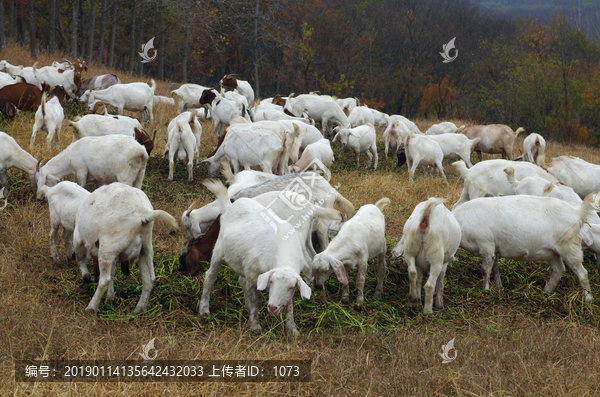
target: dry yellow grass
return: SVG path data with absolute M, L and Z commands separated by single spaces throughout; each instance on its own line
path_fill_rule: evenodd
M 46 201 L 36 201 L 34 192 L 20 171 L 10 171 L 11 195 L 8 207 L 0 215 L 0 341 L 0 389 L 3 394 L 43 396 L 158 395 L 188 396 L 239 395 L 373 396 L 424 395 L 488 396 L 600 395 L 600 342 L 598 306 L 584 307 L 575 282 L 569 281 L 554 294 L 539 293 L 539 281 L 507 281 L 505 292 L 479 293 L 479 262 L 462 253 L 454 272 L 463 275 L 446 282 L 446 308 L 429 316 L 406 309 L 406 270 L 402 261 L 390 262 L 383 303 L 369 303 L 362 313 L 350 305 L 339 305 L 339 293 L 323 301 L 316 290 L 313 305 L 295 311 L 302 335 L 292 342 L 284 338 L 282 320 L 262 312 L 263 334 L 255 335 L 246 328 L 246 313 L 239 301 L 240 292 L 227 285 L 227 303 L 211 300 L 211 312 L 227 306 L 232 319 L 217 316 L 208 321 L 194 314 L 202 281 L 178 275 L 157 280 L 152 295 L 157 296 L 172 283 L 189 283 L 189 296 L 175 296 L 182 303 L 170 308 L 158 302 L 147 314 L 131 317 L 119 313 L 131 313 L 138 295 L 122 299 L 122 306 L 106 309 L 101 316 L 89 316 L 82 311 L 90 297 L 80 292 L 78 271 L 73 264 L 51 265 L 48 240 L 49 218 Z M 19 359 L 136 359 L 144 343 L 155 337 L 159 359 L 313 359 L 311 384 L 263 383 L 126 383 L 26 384 L 13 382 L 13 361 Z M 413 184 L 409 184 L 406 166 L 397 170 L 395 158 L 384 159 L 382 149 L 378 171 L 356 169 L 351 156 L 341 157 L 337 149 L 332 184 L 357 207 L 388 196 L 392 202 L 385 210 L 389 243 L 394 244 L 400 238 L 405 221 L 418 203 L 432 196 L 446 197 L 450 205 L 458 199 L 463 184 L 449 164 L 445 164 L 449 184 L 447 188 L 439 176 L 427 176 L 418 170 Z M 178 217 L 199 194 L 204 204 L 213 198 L 198 182 L 207 173 L 205 168 L 195 169 L 196 181 L 187 183 L 184 167 L 179 165 L 175 181 L 167 184 L 168 164 L 162 160 L 167 125 L 177 110 L 162 105 L 155 110 L 157 145 L 150 162 L 144 187 L 155 206 Z M 173 233 L 165 225 L 157 224 L 154 230 L 155 263 L 173 266 L 184 239 L 181 231 Z M 567 153 L 600 164 L 600 152 L 594 148 L 561 145 L 549 141 L 547 159 Z M 34 118 L 32 113 L 23 113 L 5 130 L 27 151 Z M 60 146 L 49 152 L 45 146 L 45 134 L 40 134 L 32 155 L 38 159 L 54 156 L 71 142 L 71 128 L 63 128 Z M 456 336 L 457 358 L 453 363 L 441 364 L 441 346 Z M 1 55 L 15 63 L 32 64 L 27 52 L 11 46 Z M 211 123 L 204 122 L 201 154 L 205 156 L 215 144 Z M 178 84 L 158 82 L 157 94 L 168 95 Z M 590 270 L 593 293 L 600 297 L 597 271 Z M 104 68 L 91 67 L 88 76 L 110 71 Z M 41 53 L 40 65 L 48 64 L 55 58 Z M 117 73 L 124 82 L 139 81 L 137 77 Z M 527 271 L 515 265 L 511 278 Z M 419 128 L 424 131 L 432 122 L 418 121 Z M 515 144 L 515 155 L 523 145 L 520 137 Z M 353 320 L 359 326 L 344 326 Z

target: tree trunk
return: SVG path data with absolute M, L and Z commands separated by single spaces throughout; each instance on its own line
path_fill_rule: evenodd
M 144 16 L 145 8 L 145 2 L 146 1 L 142 0 L 141 6 L 140 19 L 141 17 L 140 31 L 139 38 L 140 36 L 140 40 L 143 44 L 144 40 L 144 28 L 145 14 Z M 139 77 L 143 76 L 144 64 L 145 63 L 139 62 Z
M 102 64 L 104 59 L 103 57 L 105 41 L 106 15 L 107 17 L 107 0 L 102 0 L 102 12 L 100 32 L 99 45 L 99 51 L 98 62 L 101 66 Z
M 254 38 L 253 42 L 254 50 L 254 84 L 255 98 L 259 98 L 260 94 L 259 89 L 259 59 L 258 36 L 258 26 L 259 10 L 259 6 L 260 0 L 256 0 L 255 16 L 254 25 Z M 251 106 L 254 104 L 250 104 L 247 106 Z
M 0 49 L 4 49 L 5 47 L 5 29 L 4 8 L 4 1 L 0 0 Z
M 22 17 L 22 6 L 18 3 L 17 2 L 15 11 L 16 15 L 16 19 L 17 29 L 18 41 L 21 45 L 25 43 L 25 23 Z
M 81 45 L 79 49 L 78 54 L 80 54 L 81 59 L 85 59 L 86 34 L 85 29 L 85 19 L 84 0 L 79 0 L 79 11 L 80 21 L 79 26 L 80 30 L 79 35 L 81 39 Z
M 88 64 L 91 64 L 93 61 L 94 38 L 95 24 L 96 2 L 97 0 L 90 0 L 91 11 L 90 18 L 90 27 L 88 37 L 87 61 Z
M 56 52 L 57 48 L 56 24 L 57 4 L 57 0 L 50 0 L 49 5 L 50 10 L 49 15 L 49 31 L 48 35 L 49 43 L 49 49 L 52 54 Z
M 159 25 L 160 43 L 159 48 L 160 46 L 160 51 L 158 55 L 158 77 L 160 80 L 164 80 L 164 66 L 165 44 L 165 34 L 164 17 L 165 9 L 164 4 L 164 0 L 161 0 L 159 7 Z
M 73 9 L 72 28 L 71 47 L 72 53 L 71 51 L 71 56 L 74 62 L 77 57 L 77 46 L 78 24 L 78 18 L 79 2 L 84 0 L 74 0 Z
M 114 51 L 116 31 L 117 9 L 118 4 L 117 0 L 113 0 L 112 6 L 111 21 L 111 32 L 109 48 L 108 61 L 108 66 L 112 69 L 114 62 Z
M 15 40 L 15 1 L 13 0 L 9 0 L 9 25 L 8 34 L 9 38 L 13 43 Z
M 190 19 L 191 5 L 191 0 L 187 0 L 187 5 L 184 9 L 185 26 L 184 43 L 183 42 L 184 47 L 183 49 L 184 51 L 182 63 L 182 79 L 183 83 L 187 83 L 187 70 L 189 50 L 189 45 L 190 27 L 191 23 Z
M 135 52 L 136 45 L 135 44 L 135 36 L 136 14 L 136 0 L 132 0 L 132 5 L 130 25 L 130 50 L 129 65 L 128 69 L 129 73 L 133 72 Z
M 62 17 L 60 12 L 57 12 L 57 21 L 58 23 L 57 28 L 58 32 L 63 40 L 64 44 L 64 53 L 69 54 L 71 53 L 71 48 L 70 43 L 68 39 L 63 32 L 61 27 L 63 26 L 62 21 Z M 58 10 L 62 8 L 60 4 L 62 2 L 59 2 Z
M 29 0 L 28 4 L 29 6 L 29 16 L 30 38 L 30 48 L 31 56 L 35 59 L 37 59 L 36 36 L 35 21 L 35 15 L 34 0 Z

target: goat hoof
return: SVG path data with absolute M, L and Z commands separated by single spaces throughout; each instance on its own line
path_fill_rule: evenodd
M 416 309 L 418 307 L 419 303 L 417 300 L 409 300 L 409 304 L 408 302 L 409 308 L 413 309 Z

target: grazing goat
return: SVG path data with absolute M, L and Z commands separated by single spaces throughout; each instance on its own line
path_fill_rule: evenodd
M 470 140 L 479 137 L 483 138 L 479 142 L 473 149 L 477 154 L 479 161 L 482 161 L 482 152 L 492 154 L 502 154 L 502 159 L 513 160 L 513 145 L 515 140 L 519 133 L 524 132 L 524 128 L 520 127 L 514 132 L 511 128 L 505 125 L 494 124 L 492 125 L 485 125 L 471 126 L 465 129 L 463 132 Z
M 547 171 L 561 182 L 569 186 L 582 198 L 593 192 L 600 190 L 600 166 L 585 161 L 579 158 L 570 156 L 561 156 L 553 159 L 551 163 L 547 166 Z
M 463 160 L 466 164 L 468 168 L 472 167 L 470 157 L 473 147 L 479 142 L 481 138 L 476 138 L 471 140 L 462 134 L 448 133 L 437 135 L 426 135 L 426 137 L 438 143 L 443 153 L 444 159 L 453 160 Z
M 533 163 L 541 167 L 545 167 L 545 155 L 546 143 L 544 138 L 540 135 L 536 133 L 532 133 L 525 138 L 523 142 L 523 147 L 524 149 L 523 154 L 514 160 L 518 160 L 527 161 Z
M 330 180 L 330 174 L 329 169 L 332 165 L 334 160 L 334 154 L 329 140 L 324 138 L 307 146 L 301 157 L 290 169 L 293 172 L 300 172 L 313 170 L 317 171 L 322 171 L 327 175 L 326 179 Z
M 193 181 L 193 161 L 198 148 L 198 144 L 190 126 L 193 121 L 188 122 L 180 119 L 176 121 L 175 128 L 170 129 L 169 132 L 167 144 L 168 150 L 165 154 L 168 152 L 169 166 L 169 173 L 168 180 L 173 180 L 174 176 L 175 163 L 174 159 L 177 154 L 178 159 L 182 161 L 187 158 L 188 181 Z
M 36 111 L 41 103 L 42 92 L 36 85 L 25 83 L 17 83 L 12 85 L 6 86 L 0 89 L 0 98 L 13 104 L 18 109 L 23 111 L 30 110 Z
M 458 133 L 462 131 L 466 128 L 464 124 L 460 127 L 457 127 L 454 123 L 450 122 L 443 122 L 438 124 L 433 124 L 424 134 L 429 136 L 436 135 L 440 135 L 454 133 Z
M 36 187 L 36 166 L 38 162 L 33 156 L 21 148 L 15 140 L 15 139 L 3 132 L 0 132 L 0 184 L 3 188 L 8 186 L 8 181 L 6 175 L 6 171 L 14 167 L 23 171 L 28 175 L 32 187 Z
M 214 129 L 215 136 L 216 135 L 218 139 L 226 126 L 231 125 L 233 119 L 237 116 L 241 116 L 250 121 L 251 121 L 245 107 L 236 102 L 225 98 L 215 93 L 215 90 L 206 90 L 203 91 L 199 101 L 201 105 L 208 105 L 213 119 Z
M 554 183 L 559 181 L 547 172 L 534 164 L 526 162 L 520 162 L 498 159 L 481 161 L 468 169 L 463 161 L 457 161 L 452 164 L 459 172 L 464 181 L 464 186 L 459 201 L 453 205 L 453 209 L 472 199 L 482 197 L 508 196 L 514 194 L 513 186 L 509 183 L 503 170 L 509 167 L 515 168 L 515 178 L 522 179 L 529 176 L 537 176 Z
M 193 237 L 189 239 L 180 254 L 180 266 L 179 271 L 189 273 L 190 275 L 203 274 L 207 269 L 207 267 L 202 266 L 200 262 L 210 262 L 212 256 L 213 250 L 220 232 L 220 216 L 219 214 L 210 227 L 209 226 L 206 232 L 198 237 Z
M 73 233 L 75 225 L 75 219 L 78 209 L 81 204 L 90 194 L 86 189 L 73 182 L 67 181 L 63 181 L 52 187 L 44 186 L 39 190 L 39 195 L 44 196 L 48 202 L 51 224 L 49 236 L 51 257 L 55 265 L 60 263 L 57 247 L 57 235 L 60 225 L 63 228 L 62 235 L 63 244 L 67 252 L 67 260 L 74 258 L 73 239 Z
M 343 128 L 350 128 L 350 123 L 347 116 L 332 97 L 306 94 L 295 97 L 291 94 L 286 102 L 285 108 L 291 116 L 301 117 L 305 109 L 315 121 L 321 122 L 321 130 L 324 135 L 331 136 L 333 125 L 338 124 Z
M 71 98 L 77 98 L 82 84 L 81 74 L 83 71 L 87 71 L 87 65 L 81 62 L 76 62 L 72 64 L 73 69 L 69 69 L 62 71 L 52 67 L 37 69 L 35 63 L 33 67 L 33 73 L 40 87 L 44 83 L 51 87 L 57 86 L 58 85 L 63 86 Z M 26 77 L 28 82 L 30 80 Z
M 250 84 L 246 81 L 237 79 L 232 75 L 225 75 L 221 80 L 219 84 L 222 86 L 231 88 L 241 95 L 245 97 L 247 101 L 249 107 L 253 107 L 255 98 L 253 89 Z
M 260 332 L 261 328 L 258 315 L 261 299 L 259 291 L 269 287 L 269 296 L 268 309 L 271 314 L 278 315 L 283 307 L 287 307 L 286 332 L 289 336 L 299 335 L 293 317 L 293 298 L 296 287 L 299 287 L 302 297 L 306 299 L 310 298 L 311 292 L 310 287 L 301 279 L 300 272 L 311 265 L 302 254 L 302 242 L 297 234 L 292 234 L 287 238 L 283 238 L 287 231 L 294 226 L 286 222 L 288 227 L 280 227 L 275 230 L 264 220 L 267 208 L 254 200 L 242 198 L 229 205 L 220 218 L 221 229 L 212 255 L 210 267 L 206 274 L 201 298 L 197 312 L 202 315 L 209 314 L 209 297 L 218 273 L 223 263 L 227 263 L 230 268 L 239 275 L 239 282 L 244 292 L 245 305 L 249 313 L 249 328 L 256 332 Z M 347 283 L 347 279 L 343 277 L 341 281 Z
M 375 120 L 371 111 L 371 109 L 365 106 L 357 106 L 352 109 L 348 117 L 351 127 L 356 127 L 362 125 L 375 125 Z
M 404 142 L 411 132 L 408 128 L 404 122 L 399 119 L 399 116 L 391 116 L 389 121 L 390 121 L 383 135 L 384 145 L 384 151 L 386 158 L 388 155 L 388 149 L 391 149 L 391 153 L 396 153 L 403 148 Z
M 78 184 L 83 187 L 88 181 L 95 181 L 100 185 L 115 182 L 121 182 L 139 189 L 142 185 L 148 156 L 146 149 L 139 144 L 133 137 L 118 135 L 110 135 L 97 137 L 85 137 L 71 144 L 59 154 L 51 159 L 42 168 L 37 167 L 36 174 L 38 193 L 40 199 L 40 188 L 45 185 L 54 186 L 64 177 L 70 175 L 76 175 Z
M 418 204 L 404 225 L 402 238 L 392 251 L 391 256 L 393 260 L 403 257 L 408 266 L 409 284 L 409 307 L 416 308 L 421 302 L 421 285 L 423 277 L 423 272 L 429 272 L 429 277 L 425 285 L 425 303 L 423 313 L 432 313 L 432 309 L 435 291 L 435 305 L 437 309 L 443 309 L 443 297 L 444 281 L 448 264 L 453 259 L 461 241 L 461 229 L 455 217 L 443 204 L 446 200 L 439 198 L 432 198 Z
M 153 99 L 156 86 L 154 79 L 151 79 L 151 85 L 139 82 L 138 83 L 120 84 L 115 85 L 103 90 L 92 91 L 89 97 L 89 102 L 88 109 L 93 109 L 96 101 L 101 101 L 117 109 L 118 115 L 123 115 L 123 110 L 127 110 L 131 111 L 140 112 L 140 118 L 142 123 L 145 119 L 149 120 L 150 124 L 153 124 Z
M 171 131 L 175 129 L 177 121 L 181 119 L 188 123 L 195 138 L 195 146 L 194 153 L 196 157 L 197 162 L 200 162 L 199 154 L 200 142 L 201 144 L 202 128 L 200 121 L 199 123 L 198 116 L 201 109 L 192 109 L 192 111 L 180 113 L 178 116 L 171 120 L 167 128 L 168 138 L 171 134 Z M 169 154 L 169 144 L 167 143 L 163 157 L 166 158 Z
M 264 172 L 272 173 L 275 168 L 280 176 L 287 173 L 287 163 L 290 155 L 286 148 L 291 148 L 299 136 L 299 130 L 296 126 L 294 133 L 281 124 L 277 123 L 280 128 L 280 134 L 276 134 L 263 122 L 247 124 L 235 124 L 230 126 L 221 146 L 217 150 L 215 154 L 199 164 L 208 164 L 210 177 L 215 177 L 220 167 L 220 161 L 223 157 L 232 165 L 234 173 L 238 172 L 241 164 L 245 163 L 251 166 L 258 167 Z
M 418 165 L 422 164 L 429 166 L 435 166 L 444 179 L 447 186 L 448 184 L 442 164 L 444 154 L 438 143 L 429 137 L 422 134 L 410 134 L 406 139 L 404 143 L 406 159 L 409 172 L 409 181 L 413 183 L 414 173 Z
M 178 113 L 182 113 L 185 111 L 194 109 L 202 107 L 199 101 L 202 95 L 205 90 L 210 90 L 210 88 L 194 84 L 183 84 L 176 90 L 171 91 L 171 95 L 172 97 L 176 96 L 178 100 Z
M 85 310 L 96 312 L 105 293 L 107 302 L 114 298 L 113 280 L 117 262 L 132 261 L 137 257 L 142 281 L 142 290 L 140 298 L 133 312 L 137 314 L 146 310 L 151 290 L 155 279 L 153 263 L 152 231 L 155 220 L 165 221 L 173 228 L 178 229 L 177 221 L 165 211 L 154 210 L 146 194 L 140 190 L 121 183 L 115 183 L 98 188 L 81 203 L 76 215 L 73 243 L 76 256 L 84 281 L 84 288 L 89 285 L 91 277 L 87 268 L 87 260 L 95 257 L 98 261 L 100 276 L 97 289 Z
M 368 158 L 366 168 L 370 168 L 373 161 L 373 169 L 376 170 L 378 163 L 378 157 L 376 143 L 376 135 L 375 128 L 371 125 L 363 125 L 353 128 L 340 128 L 332 141 L 335 142 L 339 136 L 342 146 L 342 155 L 347 145 L 347 147 L 355 153 L 356 162 L 358 168 L 359 164 L 360 154 L 365 151 Z
M 552 271 L 550 279 L 544 288 L 544 292 L 553 292 L 565 270 L 564 262 L 574 272 L 584 292 L 585 302 L 593 301 L 586 270 L 583 266 L 582 241 L 588 246 L 593 242 L 589 229 L 583 228 L 584 223 L 593 211 L 593 195 L 588 195 L 579 208 L 575 208 L 558 199 L 547 197 L 523 196 L 513 196 L 478 198 L 467 202 L 453 209 L 453 213 L 462 229 L 461 247 L 482 259 L 483 283 L 484 291 L 489 289 L 490 272 L 494 274 L 494 283 L 500 290 L 502 286 L 499 271 L 499 257 L 521 261 L 548 261 Z
M 33 127 L 33 131 L 30 143 L 30 150 L 33 150 L 37 132 L 40 130 L 46 131 L 48 135 L 46 139 L 48 149 L 51 149 L 53 139 L 54 137 L 58 145 L 60 141 L 60 133 L 64 117 L 64 112 L 59 100 L 58 97 L 53 97 L 50 101 L 46 102 L 46 93 L 44 92 L 42 96 L 41 104 L 38 108 L 35 115 L 35 122 Z
M 117 75 L 111 74 L 104 74 L 100 75 L 97 75 L 87 79 L 83 80 L 80 88 L 80 92 L 83 93 L 79 100 L 82 102 L 88 102 L 89 94 L 94 90 L 102 90 L 117 84 L 121 84 L 120 80 Z
M 391 201 L 387 198 L 381 198 L 375 205 L 369 204 L 362 206 L 351 219 L 344 223 L 338 234 L 329 244 L 325 250 L 314 256 L 312 265 L 316 284 L 323 285 L 333 271 L 339 277 L 349 270 L 358 270 L 356 284 L 358 293 L 356 301 L 357 305 L 362 305 L 364 301 L 364 287 L 368 261 L 374 257 L 378 257 L 377 284 L 374 295 L 374 299 L 380 299 L 383 291 L 383 285 L 385 274 L 385 254 L 387 249 L 385 235 L 385 219 L 382 211 Z M 348 285 L 344 284 L 342 294 L 342 302 L 348 303 Z

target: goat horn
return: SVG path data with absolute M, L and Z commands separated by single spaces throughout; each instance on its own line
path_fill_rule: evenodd
M 153 134 L 152 142 L 154 143 L 155 141 L 156 134 L 157 130 L 155 130 Z
M 43 160 L 42 158 L 41 160 L 39 160 L 36 166 L 36 173 L 40 172 L 39 171 L 40 165 Z

